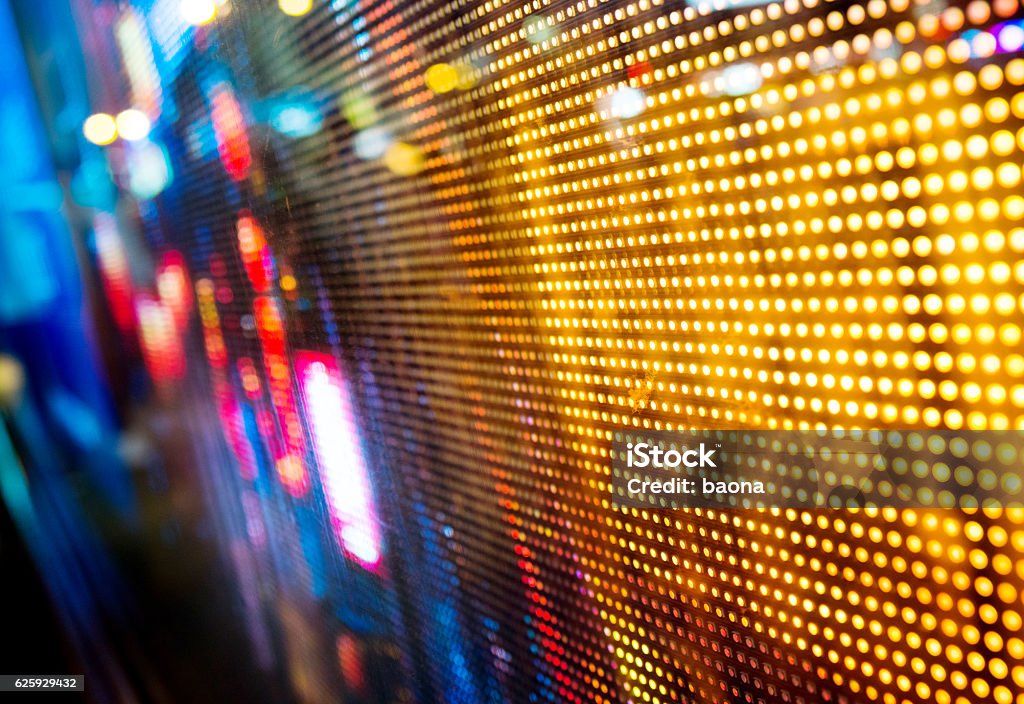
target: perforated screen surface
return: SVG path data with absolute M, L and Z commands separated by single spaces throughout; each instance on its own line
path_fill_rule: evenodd
M 157 258 L 156 299 L 138 315 L 153 377 L 208 401 L 210 492 L 238 567 L 260 657 L 281 660 L 304 701 L 575 702 L 1024 702 L 1024 513 L 1020 510 L 641 510 L 612 506 L 610 447 L 617 434 L 634 430 L 863 428 L 1020 429 L 1024 426 L 1022 151 L 1024 147 L 1024 15 L 1016 0 L 615 2 L 318 1 L 217 4 L 211 21 L 192 28 L 164 1 L 110 12 L 140 30 L 118 44 L 128 100 L 149 112 L 173 178 L 153 196 L 143 146 L 125 146 L 145 234 Z M 145 61 L 125 47 L 143 42 Z

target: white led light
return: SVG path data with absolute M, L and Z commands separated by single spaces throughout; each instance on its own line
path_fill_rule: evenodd
M 146 114 L 137 109 L 129 109 L 121 112 L 117 115 L 116 120 L 117 131 L 122 138 L 128 141 L 139 141 L 145 139 L 149 134 L 151 127 L 150 121 Z
M 629 86 L 618 89 L 611 97 L 611 112 L 614 117 L 627 119 L 635 117 L 641 114 L 646 109 L 646 100 L 644 94 L 641 90 Z

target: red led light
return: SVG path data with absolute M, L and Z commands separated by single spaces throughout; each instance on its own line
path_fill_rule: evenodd
M 646 61 L 640 61 L 627 67 L 627 75 L 629 79 L 634 79 L 642 82 L 645 75 L 653 74 L 653 69 L 650 63 Z
M 185 358 L 183 344 L 174 320 L 173 312 L 156 297 L 148 293 L 138 293 L 135 298 L 135 307 L 139 328 L 139 336 L 144 362 L 154 382 L 159 386 L 164 386 L 167 382 L 183 378 L 185 371 Z
M 264 293 L 268 291 L 271 282 L 273 269 L 272 253 L 268 244 L 263 230 L 259 224 L 248 211 L 242 210 L 236 225 L 239 250 L 247 276 L 255 292 Z
M 294 496 L 301 497 L 308 493 L 309 481 L 304 461 L 305 445 L 291 382 L 291 374 L 287 356 L 284 320 L 277 299 L 267 296 L 258 296 L 254 302 L 254 314 L 257 332 L 263 350 L 264 362 L 271 399 L 284 440 L 284 446 L 275 453 L 275 465 L 279 477 L 288 492 Z
M 161 303 L 171 311 L 177 330 L 183 334 L 191 312 L 192 296 L 185 260 L 181 253 L 173 250 L 165 253 L 156 273 L 156 284 Z
M 336 640 L 336 649 L 339 666 L 344 682 L 348 688 L 359 694 L 365 691 L 367 683 L 367 679 L 362 648 L 358 640 L 351 635 L 344 633 L 338 636 Z
M 131 334 L 136 322 L 131 273 L 128 260 L 115 218 L 108 213 L 98 213 L 94 219 L 95 242 L 100 275 L 104 291 L 109 302 L 111 313 L 118 328 L 125 334 Z
M 252 158 L 247 130 L 241 107 L 232 89 L 225 83 L 219 83 L 213 90 L 210 97 L 211 107 L 211 118 L 221 161 L 228 175 L 235 181 L 240 181 L 248 177 L 252 164 Z

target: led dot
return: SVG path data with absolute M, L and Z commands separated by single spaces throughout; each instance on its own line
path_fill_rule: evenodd
M 217 17 L 217 3 L 213 0 L 181 0 L 179 6 L 180 15 L 187 23 L 196 26 L 202 26 L 210 23 Z
M 150 121 L 146 114 L 139 110 L 135 109 L 129 109 L 119 113 L 116 118 L 116 130 L 120 137 L 128 141 L 137 141 L 145 139 L 149 135 L 150 129 Z
M 296 17 L 309 13 L 312 8 L 312 0 L 278 0 L 278 8 L 286 15 Z
M 86 139 L 92 143 L 100 146 L 109 144 L 116 140 L 118 134 L 116 121 L 111 115 L 104 113 L 95 113 L 87 118 L 83 124 L 83 133 Z

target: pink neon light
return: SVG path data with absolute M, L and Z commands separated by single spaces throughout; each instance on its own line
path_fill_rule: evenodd
M 237 459 L 242 477 L 248 480 L 254 480 L 257 475 L 257 465 L 252 446 L 244 431 L 242 417 L 238 402 L 230 386 L 225 383 L 215 383 L 216 394 L 219 398 L 218 410 L 225 437 Z
M 348 555 L 368 569 L 377 569 L 381 559 L 381 537 L 368 474 L 351 408 L 348 387 L 334 358 L 329 355 L 301 350 L 296 356 L 295 367 L 320 469 L 334 531 L 339 543 Z

